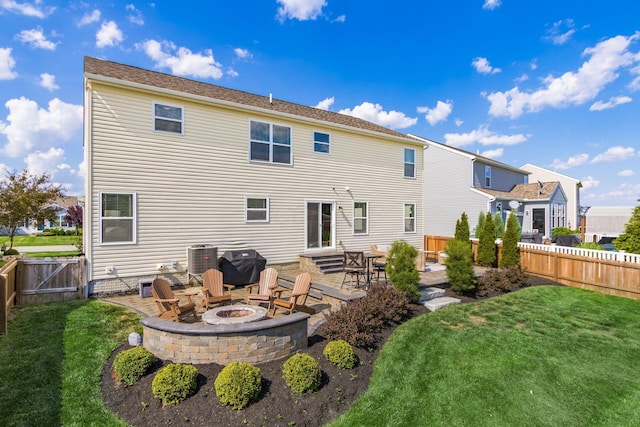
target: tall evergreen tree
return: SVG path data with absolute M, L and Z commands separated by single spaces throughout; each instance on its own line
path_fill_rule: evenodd
M 506 267 L 514 265 L 519 267 L 520 263 L 520 255 L 518 245 L 519 237 L 518 237 L 520 228 L 518 220 L 514 211 L 511 211 L 507 221 L 507 227 L 502 239 L 502 250 L 500 262 L 500 267 Z
M 496 237 L 501 239 L 504 234 L 505 230 L 505 226 L 504 222 L 502 218 L 502 214 L 498 212 L 496 212 L 494 216 L 494 224 L 496 232 Z
M 481 234 L 484 227 L 485 219 L 486 216 L 484 211 L 481 211 L 478 216 L 477 224 L 476 227 L 474 231 L 474 237 L 479 238 Z
M 455 239 L 466 242 L 470 240 L 470 231 L 468 217 L 466 213 L 467 212 L 463 212 L 460 219 L 456 223 Z
M 496 236 L 495 227 L 492 215 L 488 212 L 485 218 L 485 222 L 479 238 L 477 261 L 479 265 L 490 267 L 494 265 L 496 260 L 496 246 L 495 242 Z
M 615 249 L 619 251 L 623 250 L 630 253 L 640 254 L 640 206 L 635 206 L 632 216 L 629 221 L 625 226 L 625 231 L 617 238 L 613 242 Z

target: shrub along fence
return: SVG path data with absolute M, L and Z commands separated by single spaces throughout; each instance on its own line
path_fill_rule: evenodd
M 566 285 L 574 287 L 593 290 L 608 294 L 640 300 L 640 254 L 631 254 L 627 253 L 528 243 L 518 242 L 520 252 L 521 266 L 527 274 L 545 278 Z M 443 251 L 446 246 L 446 242 L 453 237 L 437 236 L 424 236 L 424 247 L 439 251 Z M 497 245 L 499 257 L 501 245 Z

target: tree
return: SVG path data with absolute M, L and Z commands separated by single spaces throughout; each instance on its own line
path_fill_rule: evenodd
M 494 219 L 494 224 L 496 235 L 497 238 L 501 238 L 504 234 L 505 230 L 505 224 L 502 218 L 502 217 L 501 213 L 496 212 L 493 219 Z
M 636 206 L 631 217 L 625 227 L 625 231 L 613 241 L 615 249 L 619 251 L 623 250 L 630 253 L 640 254 L 640 206 Z
M 39 223 L 46 220 L 55 221 L 57 217 L 57 209 L 52 205 L 56 199 L 63 196 L 63 191 L 49 182 L 50 176 L 46 173 L 39 175 L 32 175 L 26 169 L 21 172 L 7 172 L 6 178 L 0 182 L 0 224 L 6 228 L 10 239 L 10 249 L 13 248 L 13 240 L 19 226 L 26 220 L 34 220 Z
M 477 263 L 482 266 L 492 267 L 496 260 L 496 246 L 495 241 L 496 237 L 495 226 L 493 220 L 493 216 L 488 212 L 485 217 L 485 222 L 479 238 L 477 259 Z
M 80 234 L 79 233 L 79 229 L 83 227 L 83 208 L 79 205 L 75 205 L 77 206 L 72 206 L 67 209 L 67 212 L 64 218 L 65 222 L 73 224 L 76 229 L 76 235 Z
M 484 227 L 485 219 L 485 212 L 481 211 L 478 216 L 477 224 L 476 227 L 474 231 L 474 235 L 477 239 L 480 236 Z
M 460 219 L 456 223 L 455 234 L 454 239 L 466 242 L 470 240 L 470 231 L 467 213 L 463 212 Z
M 511 211 L 507 221 L 507 227 L 502 239 L 502 252 L 500 262 L 500 267 L 502 268 L 512 266 L 520 266 L 520 255 L 518 247 L 519 235 L 520 229 L 518 220 L 514 211 Z
M 446 274 L 452 290 L 457 293 L 474 290 L 476 286 L 475 281 L 475 274 L 471 254 L 470 247 L 468 243 L 456 239 L 452 239 L 447 242 L 445 250 L 447 257 L 445 261 L 446 269 Z
M 393 242 L 387 256 L 386 268 L 386 272 L 395 288 L 405 293 L 411 301 L 418 301 L 420 297 L 418 290 L 420 275 L 415 264 L 415 260 L 418 255 L 418 250 L 407 242 L 403 240 L 398 240 Z

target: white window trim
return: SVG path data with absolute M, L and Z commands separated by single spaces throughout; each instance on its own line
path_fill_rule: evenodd
M 137 244 L 137 193 L 129 191 L 101 191 L 99 194 L 98 219 L 99 231 L 99 244 L 104 246 L 121 245 L 130 245 Z M 102 223 L 103 218 L 102 214 L 103 196 L 105 194 L 123 194 L 132 196 L 132 241 L 108 242 L 103 242 L 103 237 L 102 232 L 103 228 Z M 106 217 L 110 219 L 131 219 L 128 217 Z
M 485 188 L 491 188 L 492 186 L 492 171 L 491 166 L 485 165 L 484 182 Z M 487 178 L 488 180 L 488 185 L 487 182 Z
M 404 147 L 403 152 L 403 177 L 409 179 L 415 179 L 416 177 L 416 150 L 413 148 Z M 413 151 L 414 162 L 407 162 L 404 157 L 405 157 L 405 153 L 407 149 Z M 408 163 L 409 164 L 413 165 L 413 176 L 407 176 L 405 173 L 405 167 Z
M 369 233 L 370 216 L 369 201 L 363 201 L 355 200 L 352 205 L 353 210 L 353 214 L 352 221 L 353 219 L 352 234 L 355 236 L 362 236 L 370 234 Z M 366 211 L 367 215 L 363 217 L 356 217 L 355 213 L 356 211 L 356 203 L 362 203 L 366 204 Z M 357 219 L 366 219 L 366 230 L 363 232 L 356 232 L 355 225 Z
M 245 223 L 270 223 L 270 198 L 262 196 L 245 196 L 244 210 L 245 218 Z M 266 201 L 266 205 L 265 209 L 253 209 L 255 208 L 250 209 L 248 206 L 248 199 L 262 199 Z M 266 211 L 266 220 L 252 220 L 248 218 L 248 213 L 250 210 L 255 211 Z
M 417 216 L 418 218 L 417 211 L 417 204 L 414 202 L 404 202 L 402 208 L 402 219 L 403 217 L 402 225 L 403 233 L 406 234 L 416 234 L 417 232 Z M 408 205 L 413 205 L 414 209 L 414 217 L 406 217 L 405 214 L 405 207 Z M 405 228 L 405 223 L 407 219 L 413 219 L 414 221 L 414 230 L 412 231 L 407 231 Z
M 249 143 L 248 150 L 248 161 L 257 163 L 288 166 L 293 166 L 293 127 L 289 125 L 256 119 L 249 119 L 248 134 L 248 139 Z M 263 141 L 255 140 L 255 142 L 269 145 L 269 161 L 253 159 L 251 157 L 251 145 L 253 141 L 251 137 L 251 122 L 263 123 L 269 125 L 269 141 Z M 287 127 L 290 132 L 290 145 L 275 143 L 273 142 L 273 126 Z M 274 145 L 279 146 L 285 146 L 289 147 L 289 163 L 273 162 L 273 149 Z
M 314 153 L 325 155 L 331 154 L 331 135 L 329 132 L 314 130 L 313 133 L 313 146 L 312 148 Z M 315 134 L 318 133 L 325 134 L 329 136 L 329 141 L 328 143 L 320 142 L 315 140 Z M 328 147 L 328 151 L 327 152 L 317 151 L 316 150 L 316 144 L 326 145 Z
M 152 131 L 166 134 L 175 135 L 183 135 L 185 130 L 184 115 L 184 107 L 180 105 L 157 101 L 152 101 L 152 121 L 151 125 Z M 156 105 L 160 105 L 177 108 L 181 109 L 181 119 L 179 120 L 163 117 L 158 117 L 158 119 L 163 120 L 174 122 L 181 122 L 181 132 L 174 132 L 156 129 L 156 123 L 155 125 L 156 117 L 155 111 L 156 109 Z

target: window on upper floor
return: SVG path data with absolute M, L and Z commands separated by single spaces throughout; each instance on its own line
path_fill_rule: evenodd
M 416 205 L 413 203 L 404 203 L 404 233 L 416 233 Z
M 124 192 L 104 192 L 100 194 L 100 241 L 102 244 L 123 243 L 135 243 L 136 217 L 136 193 Z
M 353 209 L 353 234 L 368 234 L 368 202 L 354 202 Z
M 491 166 L 485 166 L 485 187 L 490 188 L 491 186 Z
M 245 197 L 245 222 L 269 222 L 269 198 L 251 197 Z
M 321 153 L 330 153 L 330 135 L 326 133 L 320 132 L 314 132 L 314 152 Z
M 165 104 L 154 103 L 154 130 L 156 131 L 174 133 L 183 134 L 183 108 L 178 106 L 173 106 Z
M 251 120 L 250 123 L 250 142 L 249 159 L 254 161 L 283 164 L 292 164 L 291 135 L 291 127 L 284 126 Z
M 415 149 L 405 148 L 404 151 L 404 177 L 409 178 L 415 178 Z

